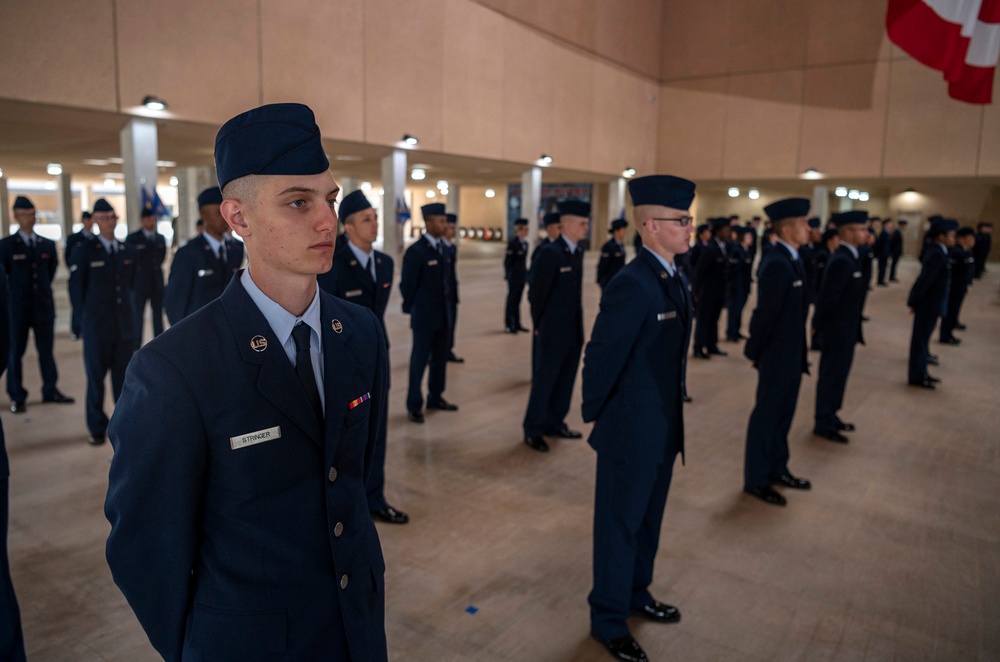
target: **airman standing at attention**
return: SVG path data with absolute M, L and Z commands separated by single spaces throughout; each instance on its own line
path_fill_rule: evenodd
M 625 254 L 624 240 L 627 229 L 627 221 L 623 218 L 613 220 L 609 229 L 613 236 L 603 245 L 597 267 L 597 276 L 596 281 L 602 290 L 614 276 L 625 264 L 626 259 Z
M 653 175 L 630 180 L 628 185 L 634 206 L 634 223 L 644 242 L 639 254 L 603 289 L 600 308 L 584 357 L 582 414 L 585 421 L 595 422 L 588 441 L 597 453 L 593 553 L 593 587 L 589 596 L 591 633 L 617 661 L 640 662 L 648 659 L 630 632 L 626 619 L 633 614 L 656 623 L 676 623 L 682 618 L 678 608 L 656 600 L 650 593 L 663 516 L 676 456 L 684 453 L 683 374 L 692 314 L 686 280 L 677 268 L 676 258 L 689 249 L 693 218 L 688 214 L 695 190 L 694 182 L 668 175 Z
M 449 318 L 451 322 L 449 333 L 449 339 L 448 362 L 459 363 L 464 363 L 464 358 L 459 357 L 454 353 L 455 337 L 459 299 L 457 275 L 457 245 L 456 241 L 458 219 L 456 214 L 446 213 L 447 223 L 444 234 L 441 239 L 448 254 L 448 259 L 447 263 L 450 281 L 450 294 L 449 305 L 451 309 Z
M 520 307 L 527 276 L 526 260 L 528 252 L 528 245 L 526 239 L 528 231 L 528 221 L 524 218 L 517 218 L 514 223 L 514 227 L 516 235 L 509 240 L 504 261 L 504 273 L 508 288 L 505 310 L 504 332 L 510 334 L 529 330 L 521 325 Z
M 816 394 L 814 434 L 834 442 L 847 443 L 849 439 L 841 433 L 855 431 L 855 426 L 840 419 L 838 413 L 843 404 L 844 393 L 853 360 L 856 343 L 864 343 L 862 331 L 862 307 L 868 286 L 862 276 L 861 258 L 858 247 L 868 239 L 867 212 L 857 210 L 835 214 L 832 220 L 839 234 L 840 244 L 826 264 L 813 319 L 821 350 Z
M 84 360 L 87 378 L 86 421 L 91 446 L 104 443 L 109 419 L 104 410 L 106 377 L 110 371 L 113 398 L 116 403 L 121 396 L 127 367 L 138 346 L 134 292 L 138 254 L 135 248 L 116 239 L 114 233 L 118 218 L 113 207 L 102 197 L 93 204 L 92 215 L 100 233 L 78 245 L 73 251 L 69 288 L 74 305 L 80 309 Z
M 93 223 L 91 213 L 87 211 L 82 212 L 81 221 L 82 226 L 79 231 L 68 236 L 65 241 L 64 262 L 67 266 L 71 263 L 71 257 L 73 249 L 84 240 L 94 236 L 92 230 Z M 71 319 L 71 337 L 75 340 L 80 339 L 81 333 L 80 312 L 75 307 L 71 305 L 72 314 Z
M 578 440 L 583 434 L 569 428 L 564 420 L 569 408 L 583 344 L 582 284 L 583 250 L 579 245 L 588 235 L 591 205 L 575 198 L 558 203 L 562 233 L 559 238 L 538 249 L 531 267 L 529 296 L 533 325 L 532 381 L 528 404 L 523 424 L 524 442 L 535 451 L 546 452 L 550 449 L 544 435 Z
M 777 245 L 763 257 L 759 272 L 757 306 L 751 317 L 749 338 L 743 352 L 758 371 L 756 402 L 748 423 L 744 471 L 744 491 L 770 504 L 785 506 L 786 500 L 772 485 L 807 490 L 812 486 L 808 480 L 793 476 L 788 468 L 789 450 L 787 437 L 795 412 L 802 374 L 807 371 L 807 354 L 805 324 L 808 311 L 806 272 L 798 251 L 809 236 L 808 216 L 810 201 L 802 198 L 790 198 L 775 202 L 764 208 L 771 221 Z
M 952 219 L 939 218 L 930 227 L 927 233 L 927 247 L 921 261 L 921 270 L 908 296 L 907 305 L 914 316 L 909 354 L 908 381 L 910 385 L 932 390 L 940 380 L 930 375 L 927 370 L 929 359 L 929 342 L 942 311 L 948 291 L 948 283 L 950 275 L 949 250 L 954 246 L 958 224 Z
M 542 247 L 557 240 L 561 234 L 561 227 L 560 214 L 555 212 L 544 214 L 542 224 L 547 236 L 542 238 L 531 253 L 531 264 L 533 264 L 535 256 Z
M 198 197 L 199 210 L 204 224 L 204 231 L 180 248 L 174 256 L 165 293 L 165 308 L 170 323 L 174 324 L 220 296 L 243 261 L 244 249 L 242 242 L 226 239 L 226 222 L 221 213 L 222 193 L 216 185 L 203 191 Z
M 28 392 L 23 385 L 22 360 L 27 346 L 29 330 L 33 332 L 42 380 L 42 402 L 47 403 L 69 404 L 75 401 L 57 389 L 58 372 L 53 353 L 54 339 L 55 306 L 51 283 L 58 266 L 58 260 L 55 242 L 34 233 L 36 210 L 32 202 L 25 196 L 17 196 L 13 206 L 13 218 L 19 225 L 19 232 L 0 240 L 0 264 L 8 275 L 10 318 L 10 349 L 8 357 L 7 382 L 11 413 L 25 413 Z
M 342 236 L 347 238 L 335 251 L 332 268 L 316 278 L 321 289 L 341 299 L 367 308 L 375 314 L 386 337 L 386 346 L 389 347 L 384 316 L 391 293 L 394 265 L 390 256 L 373 248 L 378 232 L 378 216 L 361 190 L 355 190 L 343 198 L 338 214 L 345 231 Z M 387 424 L 388 407 L 384 407 L 366 490 L 369 509 L 375 519 L 394 524 L 405 524 L 410 520 L 407 514 L 389 505 L 384 495 Z M 387 370 L 387 387 L 389 382 Z
M 453 283 L 449 265 L 452 254 L 442 241 L 447 225 L 445 204 L 433 203 L 421 207 L 426 229 L 424 235 L 404 252 L 400 286 L 403 312 L 409 314 L 413 340 L 410 360 L 407 399 L 407 409 L 410 422 L 424 423 L 422 384 L 424 372 L 428 372 L 428 387 L 427 408 L 454 412 L 459 408 L 442 397 L 446 384 L 446 370 L 453 323 L 452 288 Z
M 965 330 L 966 326 L 960 322 L 961 308 L 968 290 L 974 278 L 974 258 L 973 251 L 975 243 L 975 231 L 970 227 L 966 226 L 959 229 L 956 235 L 956 244 L 949 253 L 949 260 L 951 269 L 950 286 L 946 304 L 946 311 L 941 321 L 940 342 L 946 344 L 957 345 L 961 342 L 953 333 L 957 330 Z
M 147 300 L 150 304 L 152 316 L 153 338 L 163 332 L 163 308 L 164 280 L 162 266 L 166 256 L 166 238 L 156 230 L 156 216 L 150 208 L 143 208 L 141 215 L 141 228 L 128 235 L 125 243 L 135 248 L 138 256 L 137 269 L 134 291 L 136 328 L 135 339 L 137 346 L 141 346 L 143 333 L 143 319 Z
M 697 318 L 694 331 L 694 357 L 708 359 L 712 355 L 726 356 L 725 352 L 718 347 L 718 323 L 724 303 L 729 269 L 728 243 L 731 231 L 728 218 L 719 217 L 710 219 L 709 223 L 712 233 L 712 238 L 708 240 L 694 267 L 694 277 L 692 282 Z

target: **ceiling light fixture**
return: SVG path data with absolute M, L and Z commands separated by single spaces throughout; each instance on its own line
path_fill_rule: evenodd
M 755 189 L 750 189 L 748 192 L 748 196 L 750 200 L 755 200 L 759 199 L 760 195 L 760 194 L 759 190 Z
M 147 110 L 160 111 L 166 110 L 168 104 L 162 99 L 152 95 L 148 95 L 143 98 L 142 104 Z
M 436 197 L 436 193 L 437 192 L 432 189 L 426 192 L 426 197 L 432 199 Z
M 636 169 L 631 167 L 628 167 L 623 170 L 622 175 L 627 178 L 629 178 L 633 177 L 636 173 Z
M 542 153 L 538 161 L 542 164 L 547 166 L 552 164 L 553 160 L 549 155 Z
M 439 180 L 436 185 L 436 188 L 442 192 L 448 190 L 449 186 L 448 182 L 444 180 Z
M 841 186 L 835 189 L 835 195 L 838 197 L 846 197 L 848 194 L 848 188 Z
M 0 178 L 4 177 L 3 176 L 3 171 L 1 167 L 0 169 Z
M 411 171 L 411 178 L 414 180 L 423 180 L 426 176 L 426 172 L 421 168 L 413 168 Z
M 489 188 L 485 190 L 485 197 L 488 198 L 494 198 L 496 194 L 494 189 L 490 188 Z
M 860 191 L 858 190 L 853 190 L 853 189 L 848 192 L 848 198 L 854 200 L 858 200 L 860 196 Z
M 858 197 L 859 201 L 864 202 L 868 201 L 870 198 L 870 196 L 868 192 L 860 192 Z
M 403 134 L 402 142 L 409 146 L 418 146 L 419 142 L 418 138 L 409 134 Z
M 365 193 L 367 193 L 371 190 L 372 186 L 371 182 L 367 181 L 365 181 L 360 184 L 360 190 Z
M 813 168 L 809 168 L 805 170 L 801 177 L 804 179 L 809 179 L 814 180 L 823 178 L 823 176 L 817 169 Z
M 735 187 L 731 187 L 728 189 L 728 193 L 729 197 L 735 198 L 739 197 L 740 193 L 739 188 Z
M 61 165 L 57 163 L 51 163 L 47 165 L 46 171 L 49 175 L 56 176 L 62 174 L 63 170 Z

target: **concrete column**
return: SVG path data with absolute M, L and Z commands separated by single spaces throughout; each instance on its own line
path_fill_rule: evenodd
M 174 229 L 175 233 L 174 246 L 181 246 L 196 235 L 195 226 L 200 217 L 197 198 L 201 191 L 217 183 L 214 167 L 182 167 L 177 169 L 178 187 L 178 217 Z
M 522 173 L 521 200 L 521 214 L 529 221 L 528 230 L 529 245 L 534 245 L 539 231 L 539 211 L 541 195 L 542 169 L 536 166 Z
M 355 177 L 344 177 L 338 182 L 341 189 L 341 199 L 350 193 L 360 188 L 360 179 Z
M 810 217 L 819 217 L 822 225 L 829 218 L 829 190 L 827 186 L 823 185 L 814 185 L 811 206 Z
M 11 203 L 10 203 L 6 177 L 0 175 L 0 238 L 8 236 L 10 229 Z
M 73 233 L 74 216 L 73 212 L 71 182 L 71 174 L 64 172 L 56 176 L 57 188 L 57 212 L 60 216 L 63 229 L 62 237 L 64 242 L 69 235 Z
M 627 180 L 623 177 L 620 177 L 609 184 L 608 207 L 608 217 L 609 221 L 619 218 L 624 214 L 625 206 L 625 197 Z
M 126 205 L 126 215 L 129 232 L 140 227 L 140 215 L 142 204 L 142 192 L 143 188 L 150 196 L 154 195 L 157 181 L 158 137 L 156 121 L 144 118 L 131 118 L 120 131 L 120 141 L 121 155 L 124 161 L 123 165 Z
M 459 216 L 459 224 L 461 224 L 460 195 L 461 186 L 456 184 L 449 184 L 449 191 L 445 200 L 446 208 L 449 213 L 453 213 Z
M 405 150 L 396 149 L 382 159 L 383 212 L 382 216 L 383 232 L 383 251 L 397 259 L 397 264 L 403 248 L 402 231 L 402 225 L 399 221 L 397 208 L 403 204 L 407 177 L 407 156 Z

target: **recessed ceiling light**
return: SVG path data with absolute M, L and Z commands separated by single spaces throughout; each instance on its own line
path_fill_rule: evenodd
M 363 192 L 367 193 L 371 190 L 372 186 L 371 182 L 367 181 L 365 181 L 360 184 L 360 188 Z
M 800 176 L 804 179 L 822 179 L 824 175 L 814 168 L 810 168 L 803 172 L 804 173 Z
M 414 180 L 423 180 L 426 176 L 426 172 L 421 168 L 413 168 L 411 171 L 411 178 Z
M 735 187 L 730 187 L 728 190 L 728 196 L 734 198 L 739 197 L 740 193 L 739 188 Z
M 622 173 L 623 177 L 629 178 L 633 177 L 636 173 L 636 169 L 631 167 L 627 167 Z
M 848 194 L 848 189 L 845 187 L 840 186 L 842 187 L 837 187 L 835 190 L 835 195 L 838 197 L 846 197 Z
M 163 99 L 150 95 L 148 95 L 143 98 L 142 105 L 149 110 L 158 111 L 162 111 L 167 108 L 167 104 Z
M 110 162 L 106 159 L 84 159 L 82 162 L 83 164 L 88 165 L 102 167 L 108 165 Z
M 173 161 L 157 160 L 156 165 L 161 168 L 172 168 L 177 166 L 177 163 Z
M 858 200 L 864 202 L 869 200 L 870 196 L 868 192 L 860 192 L 859 195 Z
M 494 189 L 490 188 L 489 188 L 485 190 L 485 197 L 488 198 L 494 198 L 496 194 Z
M 173 187 L 177 187 L 179 185 L 179 181 L 177 177 L 175 176 L 171 176 L 169 180 L 169 185 Z
M 51 163 L 47 165 L 46 171 L 49 175 L 56 176 L 62 174 L 63 170 L 61 165 L 57 163 Z
M 364 160 L 362 156 L 354 155 L 343 154 L 334 156 L 334 160 L 338 161 L 349 162 L 355 162 Z
M 538 161 L 541 164 L 546 165 L 550 165 L 553 161 L 552 157 L 548 155 L 543 153 L 540 157 Z
M 404 134 L 402 140 L 403 143 L 410 146 L 418 146 L 419 142 L 418 138 L 409 134 Z
M 436 193 L 437 192 L 432 189 L 431 189 L 426 192 L 426 197 L 432 199 L 436 197 Z
M 751 189 L 748 191 L 748 195 L 749 199 L 754 200 L 759 199 L 760 195 L 760 194 L 759 190 L 755 189 Z

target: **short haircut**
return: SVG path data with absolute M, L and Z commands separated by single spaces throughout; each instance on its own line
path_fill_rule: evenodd
M 260 175 L 247 175 L 228 182 L 222 190 L 222 194 L 224 199 L 232 198 L 244 203 L 253 203 L 256 199 L 256 192 L 259 185 L 259 179 Z

